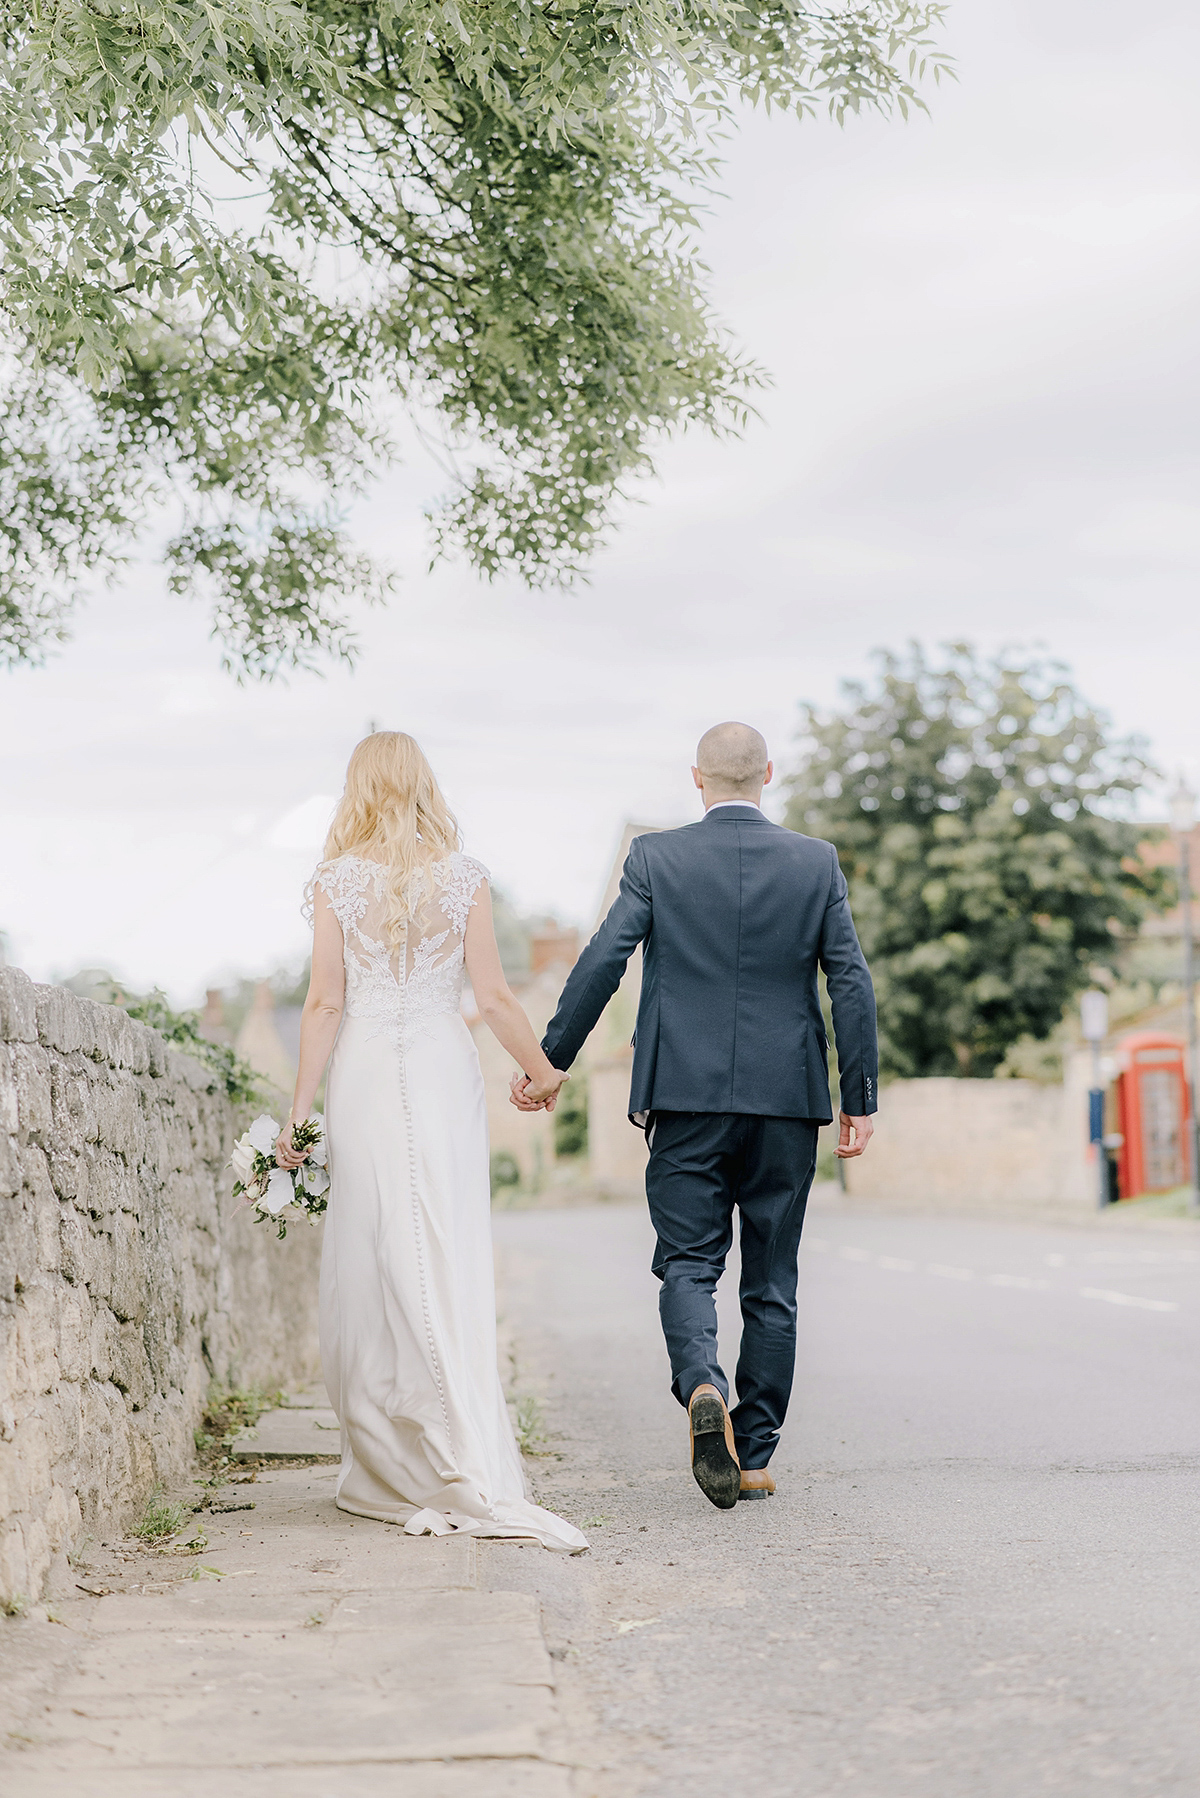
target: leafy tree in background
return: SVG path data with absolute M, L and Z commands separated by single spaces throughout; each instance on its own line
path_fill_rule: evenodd
M 589 1142 L 588 1123 L 589 1113 L 586 1075 L 581 1069 L 562 1089 L 554 1115 L 553 1137 L 556 1156 L 561 1158 L 581 1156 L 587 1152 Z
M 709 309 L 693 244 L 694 204 L 715 173 L 706 143 L 742 98 L 805 113 L 920 106 L 914 83 L 945 65 L 928 47 L 943 6 L 919 0 L 800 6 L 793 0 L 711 0 L 669 8 L 650 0 L 9 0 L 0 26 L 0 640 L 12 660 L 35 658 L 63 633 L 71 596 L 88 575 L 113 570 L 154 498 L 174 494 L 185 514 L 165 553 L 173 588 L 208 588 L 230 667 L 259 675 L 351 650 L 346 595 L 383 596 L 389 581 L 347 544 L 335 505 L 387 450 L 378 417 L 395 398 L 436 414 L 467 460 L 433 519 L 438 549 L 462 551 L 485 575 L 511 571 L 531 582 L 568 579 L 585 565 L 624 482 L 647 470 L 655 436 L 692 420 L 724 430 L 741 422 L 757 373 L 730 350 Z
M 878 681 L 845 684 L 841 710 L 802 709 L 803 759 L 788 781 L 788 825 L 836 843 L 878 994 L 882 1064 L 892 1075 L 989 1075 L 1020 1037 L 1046 1038 L 1095 968 L 1116 968 L 1126 934 L 1169 895 L 1169 880 L 1135 860 L 1138 846 L 1151 833 L 1131 821 L 1132 799 L 1152 771 L 1136 741 L 1113 741 L 1105 718 L 1077 694 L 1060 665 L 1009 655 L 985 662 L 967 644 L 955 644 L 935 666 L 915 644 L 906 656 L 877 651 Z

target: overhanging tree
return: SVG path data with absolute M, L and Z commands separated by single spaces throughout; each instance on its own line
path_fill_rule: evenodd
M 382 592 L 387 581 L 348 546 L 337 507 L 388 447 L 375 419 L 392 398 L 436 411 L 467 463 L 433 519 L 437 548 L 462 551 L 486 575 L 510 570 L 532 582 L 569 579 L 585 565 L 624 482 L 646 470 L 656 435 L 693 420 L 720 431 L 741 423 L 757 372 L 730 349 L 708 306 L 693 241 L 694 206 L 715 173 L 705 142 L 740 99 L 831 114 L 919 105 L 915 83 L 944 66 L 929 45 L 943 6 L 916 0 L 806 6 L 787 0 L 487 0 L 4 0 L 0 128 L 0 641 L 10 659 L 31 659 L 63 634 L 72 594 L 86 577 L 115 567 L 155 494 L 182 497 L 186 516 L 166 552 L 175 588 L 210 587 L 230 665 L 259 675 L 349 648 L 344 595 Z
M 1020 1037 L 1046 1038 L 1096 968 L 1116 968 L 1125 934 L 1168 897 L 1166 875 L 1143 867 L 1136 850 L 1149 833 L 1132 821 L 1132 800 L 1151 770 L 1137 741 L 1112 739 L 1106 719 L 1075 692 L 1060 665 L 1014 655 L 984 661 L 966 644 L 957 644 L 935 665 L 914 645 L 906 656 L 877 652 L 878 681 L 844 684 L 844 706 L 831 712 L 802 707 L 803 758 L 787 782 L 790 827 L 835 842 L 851 887 L 851 902 L 878 991 L 882 1066 L 897 1075 L 988 1075 Z

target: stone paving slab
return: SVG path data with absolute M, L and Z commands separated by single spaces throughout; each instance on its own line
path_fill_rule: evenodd
M 263 1415 L 256 1426 L 239 1436 L 232 1448 L 232 1458 L 239 1461 L 280 1459 L 287 1460 L 316 1456 L 327 1457 L 340 1455 L 340 1430 L 337 1416 L 330 1407 L 306 1408 L 293 1405 Z
M 215 1560 L 226 1581 L 248 1581 L 251 1591 L 367 1589 L 437 1589 L 475 1584 L 477 1545 L 471 1537 L 408 1538 L 399 1527 L 353 1516 L 335 1508 L 336 1468 L 314 1466 L 264 1471 L 259 1478 L 226 1488 L 222 1500 L 253 1505 L 253 1510 L 199 1512 L 195 1526 L 207 1536 L 210 1547 L 190 1561 L 191 1584 L 204 1592 L 212 1583 L 210 1571 Z
M 46 1736 L 59 1775 L 101 1759 L 145 1767 L 388 1763 L 467 1757 L 537 1758 L 540 1734 L 552 1721 L 552 1678 L 535 1600 L 522 1594 L 452 1593 L 348 1595 L 332 1607 L 327 1621 L 306 1626 L 303 1604 L 297 1602 L 288 1628 L 251 1628 L 256 1601 L 246 1595 L 244 1616 L 228 1615 L 222 1628 L 193 1629 L 187 1609 L 165 1598 L 157 1627 L 108 1633 L 86 1651 L 79 1669 L 61 1681 Z
M 569 1798 L 573 1774 L 556 1758 L 554 1681 L 535 1597 L 476 1588 L 477 1545 L 472 1538 L 409 1538 L 398 1527 L 341 1514 L 333 1504 L 333 1468 L 263 1469 L 258 1477 L 224 1489 L 218 1499 L 254 1504 L 253 1511 L 201 1511 L 191 1528 L 208 1536 L 199 1552 L 139 1553 L 139 1589 L 77 1598 L 60 1606 L 60 1626 L 9 1624 L 75 1641 L 40 1701 L 31 1704 L 0 1758 L 0 1791 L 13 1798 L 209 1798 L 390 1798 Z
M 71 1771 L 69 1787 L 47 1785 L 39 1774 L 31 1784 L 21 1768 L 6 1773 L 5 1798 L 56 1798 L 69 1792 L 71 1798 L 212 1798 L 219 1788 L 220 1798 L 574 1798 L 577 1789 L 569 1769 L 546 1762 L 524 1760 L 370 1766 L 326 1766 L 280 1769 L 261 1767 L 221 1769 L 218 1788 L 212 1771 L 168 1769 Z
M 292 1408 L 325 1410 L 331 1408 L 331 1402 L 323 1383 L 319 1382 L 307 1388 L 299 1388 L 292 1392 L 280 1395 L 279 1404 L 284 1409 Z

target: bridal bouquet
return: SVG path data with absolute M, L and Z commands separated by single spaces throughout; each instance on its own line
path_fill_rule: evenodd
M 235 1175 L 234 1196 L 255 1207 L 257 1221 L 273 1220 L 277 1225 L 279 1240 L 285 1239 L 287 1228 L 284 1212 L 293 1207 L 315 1227 L 327 1207 L 330 1181 L 326 1167 L 327 1149 L 320 1118 L 312 1118 L 293 1126 L 292 1143 L 297 1151 L 309 1150 L 308 1159 L 293 1171 L 277 1167 L 275 1160 L 275 1144 L 281 1128 L 270 1116 L 262 1114 L 234 1146 L 229 1165 Z

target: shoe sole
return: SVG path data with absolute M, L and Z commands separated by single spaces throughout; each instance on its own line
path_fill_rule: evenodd
M 726 1438 L 726 1413 L 719 1399 L 710 1395 L 703 1395 L 694 1401 L 690 1411 L 693 1446 L 692 1474 L 704 1494 L 715 1507 L 732 1509 L 738 1501 L 742 1470 L 729 1450 Z
M 738 1498 L 740 1502 L 765 1500 L 773 1495 L 766 1488 L 756 1488 L 758 1489 L 739 1490 Z

